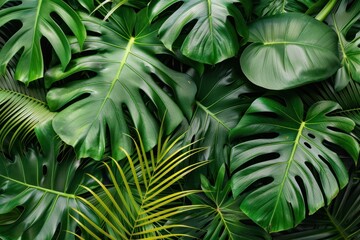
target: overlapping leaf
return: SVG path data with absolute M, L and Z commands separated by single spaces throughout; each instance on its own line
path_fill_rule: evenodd
M 348 42 L 347 35 L 348 33 L 353 26 L 360 18 L 360 1 L 343 0 L 339 5 L 335 13 L 329 16 L 328 21 L 329 23 L 337 33 L 339 40 L 339 46 L 341 58 L 342 67 L 338 71 L 336 77 L 336 86 L 337 90 L 341 90 L 349 83 L 350 79 L 360 82 L 360 31 Z
M 171 50 L 175 42 L 186 26 L 194 21 L 196 22 L 186 35 L 185 39 L 181 40 L 181 53 L 188 57 L 199 62 L 210 64 L 214 64 L 236 55 L 239 48 L 239 34 L 246 39 L 248 34 L 246 25 L 241 13 L 234 3 L 243 2 L 238 0 L 158 0 L 150 2 L 149 9 L 150 20 L 152 20 L 174 4 L 182 4 L 171 16 L 166 19 L 159 31 L 160 38 L 166 47 Z M 229 21 L 228 17 L 234 18 L 235 26 Z
M 60 157 L 60 142 L 51 128 L 51 123 L 47 125 L 36 132 L 41 146 L 41 150 L 34 148 L 23 154 L 16 154 L 13 159 L 9 159 L 2 156 L 0 158 L 0 238 L 5 240 L 16 239 L 75 239 L 75 237 L 66 231 L 75 231 L 78 224 L 70 217 L 70 213 L 77 217 L 79 216 L 72 211 L 72 208 L 80 210 L 87 214 L 88 216 L 93 217 L 92 212 L 81 202 L 77 199 L 77 195 L 84 193 L 79 186 L 81 184 L 87 184 L 89 188 L 94 188 L 89 179 L 85 177 L 85 173 L 93 171 L 92 167 L 85 168 L 80 166 L 81 162 L 70 155 L 64 155 Z M 6 216 L 10 214 L 18 214 L 9 221 L 3 221 Z M 95 222 L 97 218 L 93 218 Z M 17 213 L 19 210 L 21 214 Z
M 107 139 L 109 138 L 113 157 L 118 159 L 124 156 L 123 152 L 119 149 L 120 145 L 130 153 L 132 143 L 128 136 L 129 128 L 126 118 L 130 116 L 130 120 L 139 131 L 144 140 L 146 151 L 156 145 L 160 120 L 166 113 L 165 124 L 165 132 L 169 133 L 175 129 L 183 119 L 184 115 L 191 117 L 191 104 L 193 103 L 196 87 L 189 76 L 170 69 L 157 59 L 156 54 L 162 54 L 166 51 L 157 38 L 158 25 L 149 25 L 145 10 L 136 13 L 131 9 L 123 7 L 118 11 L 111 15 L 108 22 L 83 15 L 83 21 L 89 31 L 100 36 L 89 36 L 84 45 L 84 56 L 80 55 L 73 60 L 65 72 L 58 66 L 48 71 L 46 80 L 48 85 L 71 76 L 77 76 L 62 87 L 53 88 L 49 92 L 47 97 L 49 105 L 52 110 L 61 110 L 54 119 L 53 126 L 58 135 L 68 144 L 74 146 L 80 158 L 88 156 L 97 159 L 102 159 Z M 86 71 L 97 73 L 86 80 L 85 75 L 78 74 Z M 94 55 L 87 52 L 96 51 Z
M 354 127 L 354 122 L 346 117 L 328 115 L 341 107 L 334 102 L 326 101 L 317 102 L 305 113 L 302 101 L 295 95 L 292 96 L 269 97 L 262 97 L 256 100 L 250 107 L 231 134 L 232 138 L 240 138 L 240 143 L 232 148 L 230 167 L 233 177 L 231 181 L 234 195 L 244 194 L 244 199 L 241 204 L 241 210 L 261 226 L 272 232 L 293 228 L 305 218 L 308 209 L 309 214 L 315 213 L 319 208 L 329 203 L 348 182 L 348 175 L 347 170 L 339 157 L 327 143 L 343 148 L 356 162 L 359 154 L 359 147 L 355 139 L 348 134 Z
M 246 215 L 239 210 L 240 199 L 235 199 L 232 197 L 230 183 L 227 178 L 225 171 L 225 165 L 222 165 L 219 169 L 214 186 L 213 186 L 203 174 L 201 177 L 201 186 L 204 193 L 189 196 L 189 197 L 194 205 L 204 206 L 195 211 L 191 211 L 184 214 L 183 218 L 177 221 L 183 220 L 188 225 L 192 226 L 195 229 L 189 229 L 190 235 L 195 236 L 199 239 L 209 240 L 226 239 L 232 240 L 245 239 L 259 240 L 270 239 L 270 236 L 262 229 L 255 225 L 245 224 L 249 220 Z
M 253 43 L 248 46 L 241 55 L 240 63 L 243 71 L 250 81 L 259 86 L 269 89 L 277 90 L 293 88 L 313 82 L 321 81 L 334 74 L 340 66 L 340 61 L 337 52 L 338 42 L 336 34 L 330 27 L 306 15 L 297 13 L 287 13 L 258 19 L 249 26 L 250 34 L 249 41 Z
M 256 0 L 258 1 L 254 1 L 255 9 L 255 13 L 260 16 L 266 16 L 273 15 L 290 12 L 304 12 L 314 5 L 315 0 Z
M 150 151 L 150 154 L 145 151 L 141 138 L 139 136 L 139 143 L 135 142 L 136 150 L 134 157 L 130 157 L 127 153 L 127 160 L 118 162 L 114 161 L 114 168 L 105 162 L 112 185 L 107 187 L 99 180 L 95 177 L 91 177 L 96 180 L 101 187 L 105 197 L 101 197 L 98 193 L 92 192 L 96 200 L 96 205 L 85 199 L 82 201 L 92 208 L 98 215 L 103 220 L 104 224 L 94 227 L 104 235 L 98 235 L 90 230 L 84 229 L 90 233 L 95 239 L 104 239 L 104 238 L 117 240 L 140 239 L 170 239 L 183 236 L 192 236 L 188 234 L 176 233 L 171 233 L 171 230 L 178 228 L 190 228 L 194 227 L 181 222 L 169 223 L 168 219 L 191 210 L 198 209 L 202 207 L 197 205 L 184 205 L 182 200 L 187 196 L 200 192 L 197 190 L 179 190 L 175 187 L 171 189 L 174 185 L 191 172 L 208 163 L 204 161 L 182 167 L 178 167 L 192 155 L 201 152 L 201 148 L 194 149 L 186 151 L 187 146 L 179 148 L 175 147 L 182 138 L 181 136 L 171 142 L 170 137 L 163 139 L 159 138 L 159 143 L 156 149 Z M 97 224 L 90 218 L 85 218 L 85 220 L 94 226 Z M 82 186 L 86 189 L 90 191 L 87 186 Z M 103 199 L 111 199 L 107 202 Z
M 86 35 L 85 29 L 77 13 L 65 2 L 61 0 L 22 0 L 20 4 L 16 4 L 20 1 L 10 0 L 1 0 L 0 7 L 3 7 L 0 11 L 0 27 L 12 21 L 21 21 L 21 26 L 16 32 L 6 43 L 0 50 L 0 73 L 4 74 L 9 61 L 13 58 L 15 54 L 21 51 L 21 55 L 17 64 L 15 74 L 15 78 L 27 84 L 32 81 L 43 77 L 44 67 L 41 44 L 41 38 L 44 37 L 48 39 L 61 62 L 63 68 L 65 68 L 69 62 L 71 57 L 71 48 L 62 27 L 60 27 L 54 18 L 53 13 L 55 13 L 64 21 L 67 26 L 76 36 L 81 47 Z M 5 4 L 9 4 L 9 7 L 4 8 Z
M 209 147 L 198 157 L 214 161 L 208 166 L 215 177 L 219 168 L 223 163 L 228 164 L 228 155 L 229 151 L 228 134 L 231 129 L 236 126 L 241 116 L 246 110 L 254 99 L 250 96 L 255 90 L 244 78 L 241 74 L 236 63 L 232 60 L 229 60 L 207 69 L 197 84 L 198 90 L 196 97 L 196 107 L 190 123 L 190 128 L 186 133 L 185 142 L 198 141 L 194 146 Z M 198 158 L 196 161 L 202 160 Z
M 41 84 L 37 82 L 30 87 L 26 87 L 21 83 L 14 80 L 14 71 L 16 63 L 12 60 L 9 64 L 4 76 L 0 76 L 0 149 L 5 150 L 5 148 L 11 149 L 15 142 L 20 142 L 25 144 L 34 138 L 34 128 L 40 123 L 50 120 L 55 115 L 47 107 L 45 101 L 45 90 Z M 0 36 L 0 38 L 0 45 L 4 44 Z M 7 147 L 5 146 L 5 142 L 7 142 Z
M 273 240 L 286 240 L 290 239 L 292 240 L 315 239 L 319 240 L 338 239 L 346 239 L 359 240 L 360 238 L 360 178 L 359 174 L 355 174 L 345 189 L 343 189 L 331 205 L 322 209 L 313 216 L 306 220 L 297 228 L 290 231 L 274 237 Z

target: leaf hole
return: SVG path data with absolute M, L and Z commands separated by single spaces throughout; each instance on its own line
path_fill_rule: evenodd
M 308 142 L 304 142 L 304 145 L 309 149 L 311 149 L 312 148 L 310 144 Z
M 244 169 L 248 167 L 256 164 L 259 163 L 270 161 L 276 159 L 280 157 L 280 154 L 278 153 L 266 153 L 268 154 L 263 154 L 254 158 L 240 166 L 239 168 Z
M 321 155 L 318 155 L 318 156 L 321 160 L 322 162 L 326 164 L 328 168 L 331 172 L 332 175 L 335 176 L 335 178 L 337 182 L 337 185 L 339 188 L 340 184 L 337 177 L 336 178 L 337 175 L 333 168 L 328 160 Z M 328 202 L 327 204 L 329 204 Z
M 48 169 L 46 165 L 44 164 L 42 167 L 42 172 L 45 177 L 47 175 Z
M 257 180 L 245 189 L 245 191 L 243 191 L 241 195 L 244 196 L 245 196 L 251 192 L 262 187 L 263 186 L 265 186 L 273 182 L 275 180 L 271 177 L 265 177 Z
M 309 212 L 308 204 L 307 200 L 307 196 L 306 189 L 305 185 L 301 177 L 299 176 L 295 176 L 295 179 L 298 185 L 301 192 L 302 198 L 305 205 L 306 212 Z
M 310 133 L 306 134 L 309 135 L 307 136 L 313 139 L 315 139 L 315 135 L 314 135 Z
M 322 196 L 325 196 L 325 193 L 321 184 L 318 183 L 321 183 L 320 175 L 319 174 L 313 165 L 309 162 L 305 162 L 305 164 L 312 174 L 316 180 L 317 184 L 320 189 Z
M 235 141 L 244 142 L 253 140 L 258 139 L 273 139 L 279 136 L 279 133 L 271 132 L 270 133 L 266 133 L 256 134 L 249 136 L 236 138 L 234 139 Z

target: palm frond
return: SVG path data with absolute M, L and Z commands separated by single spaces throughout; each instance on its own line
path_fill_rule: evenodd
M 113 164 L 105 163 L 112 186 L 107 186 L 95 177 L 90 175 L 99 185 L 103 191 L 102 196 L 92 191 L 85 186 L 82 187 L 92 194 L 96 201 L 90 201 L 82 199 L 99 217 L 104 222 L 103 226 L 98 226 L 89 218 L 83 215 L 83 219 L 93 226 L 99 232 L 104 236 L 95 236 L 95 232 L 88 232 L 96 239 L 105 237 L 109 239 L 162 239 L 171 237 L 190 236 L 182 233 L 173 233 L 172 230 L 179 228 L 191 228 L 191 226 L 175 222 L 171 223 L 167 220 L 179 214 L 204 207 L 200 205 L 184 205 L 184 198 L 193 194 L 201 192 L 200 190 L 178 190 L 174 185 L 191 172 L 208 163 L 204 161 L 191 165 L 180 167 L 183 162 L 193 155 L 205 150 L 198 148 L 187 150 L 190 146 L 186 146 L 175 149 L 174 148 L 183 137 L 182 135 L 171 142 L 170 137 L 164 140 L 159 140 L 157 148 L 152 150 L 148 153 L 146 152 L 139 133 L 137 132 L 139 141 L 134 141 L 136 152 L 132 158 L 123 148 L 127 160 L 119 161 L 112 160 Z M 91 231 L 85 228 L 84 231 Z M 162 136 L 162 131 L 160 131 L 160 136 Z

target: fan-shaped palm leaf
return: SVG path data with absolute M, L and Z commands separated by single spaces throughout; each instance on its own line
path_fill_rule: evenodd
M 203 149 L 195 149 L 183 152 L 188 146 L 177 149 L 172 149 L 183 136 L 180 137 L 170 142 L 168 137 L 164 142 L 159 140 L 157 150 L 151 150 L 149 156 L 145 151 L 144 147 L 140 138 L 139 144 L 135 144 L 137 150 L 134 158 L 130 157 L 125 151 L 127 159 L 119 162 L 114 161 L 115 169 L 105 162 L 105 165 L 108 170 L 113 187 L 107 187 L 93 176 L 92 177 L 101 187 L 111 201 L 111 205 L 107 205 L 97 193 L 91 192 L 97 200 L 103 211 L 99 211 L 96 205 L 84 199 L 82 201 L 92 208 L 99 216 L 104 221 L 105 225 L 103 229 L 95 223 L 89 218 L 83 217 L 93 226 L 106 237 L 110 239 L 161 239 L 179 236 L 184 234 L 173 234 L 169 232 L 175 228 L 192 227 L 177 223 L 170 224 L 166 221 L 171 217 L 181 213 L 201 207 L 196 205 L 187 206 L 183 206 L 181 199 L 192 194 L 199 192 L 195 190 L 185 190 L 181 191 L 170 188 L 189 173 L 207 163 L 207 161 L 203 161 L 198 163 L 180 168 L 179 167 L 184 161 L 192 155 L 201 151 Z M 88 232 L 97 239 L 103 238 L 90 231 Z M 85 189 L 89 191 L 88 187 L 84 186 Z
M 87 165 L 75 158 L 75 154 L 60 152 L 62 144 L 54 132 L 49 121 L 40 129 L 36 130 L 41 149 L 34 147 L 24 153 L 17 153 L 10 159 L 0 155 L 0 238 L 5 240 L 20 239 L 74 239 L 74 236 L 66 231 L 75 231 L 78 224 L 70 218 L 70 214 L 80 217 L 72 209 L 80 210 L 90 216 L 96 221 L 96 217 L 92 213 L 90 209 L 78 199 L 78 195 L 85 193 L 79 186 L 81 184 L 87 185 L 89 189 L 94 189 L 97 187 L 84 173 L 98 171 L 95 165 Z M 12 216 L 9 221 L 4 221 L 4 218 L 8 218 Z
M 307 211 L 312 214 L 326 204 L 329 204 L 341 188 L 345 187 L 348 181 L 348 173 L 342 161 L 333 149 L 328 147 L 328 143 L 341 147 L 357 162 L 359 154 L 359 146 L 355 139 L 349 135 L 355 124 L 350 118 L 329 115 L 335 111 L 341 109 L 337 103 L 329 101 L 321 101 L 312 105 L 306 114 L 301 100 L 297 95 L 287 96 L 270 96 L 258 98 L 250 107 L 238 124 L 231 132 L 232 138 L 238 138 L 239 143 L 232 149 L 230 167 L 233 174 L 232 180 L 232 189 L 235 197 L 243 193 L 244 199 L 241 203 L 241 210 L 257 223 L 271 232 L 281 231 L 294 227 L 304 219 Z
M 22 25 L 18 30 L 5 44 L 0 51 L 0 74 L 4 74 L 9 61 L 22 49 L 15 73 L 15 79 L 19 80 L 27 84 L 32 81 L 43 77 L 44 69 L 41 44 L 41 38 L 46 37 L 51 44 L 61 62 L 63 69 L 69 63 L 71 56 L 71 52 L 70 45 L 61 26 L 55 21 L 53 13 L 56 13 L 65 23 L 68 27 L 76 36 L 81 47 L 86 35 L 85 29 L 78 15 L 65 1 L 59 0 L 22 0 L 20 5 L 18 0 L 0 0 L 0 27 L 12 21 L 21 21 Z

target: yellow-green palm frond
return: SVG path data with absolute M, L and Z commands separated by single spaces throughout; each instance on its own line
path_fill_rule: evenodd
M 9 64 L 4 76 L 0 76 L 0 149 L 4 150 L 7 148 L 11 149 L 15 142 L 19 141 L 25 144 L 29 141 L 32 140 L 35 135 L 33 130 L 39 123 L 44 122 L 52 118 L 54 115 L 47 107 L 45 100 L 45 88 L 41 85 L 40 81 L 32 84 L 27 87 L 22 83 L 14 79 L 15 64 L 16 60 L 14 58 Z M 2 45 L 3 41 L 0 33 L 0 46 Z
M 111 164 L 104 162 L 105 167 L 107 168 L 111 186 L 107 186 L 102 182 L 91 176 L 99 185 L 102 189 L 103 193 L 101 195 L 84 186 L 83 187 L 92 194 L 95 201 L 80 199 L 92 209 L 104 223 L 103 227 L 94 225 L 96 224 L 89 218 L 82 216 L 84 220 L 91 224 L 103 236 L 97 236 L 94 238 L 105 239 L 164 239 L 182 236 L 183 234 L 175 234 L 172 230 L 178 228 L 192 228 L 183 224 L 169 221 L 169 219 L 179 214 L 205 207 L 198 205 L 185 205 L 184 202 L 185 197 L 201 191 L 197 190 L 187 190 L 177 189 L 176 183 L 191 172 L 207 163 L 207 161 L 198 162 L 194 164 L 190 165 L 183 164 L 189 157 L 202 151 L 202 148 L 188 150 L 189 146 L 174 149 L 177 143 L 181 140 L 183 136 L 181 136 L 172 141 L 168 138 L 163 141 L 159 141 L 157 148 L 152 150 L 148 153 L 145 152 L 140 136 L 139 137 L 139 142 L 134 141 L 136 149 L 134 156 L 130 156 L 124 149 L 126 160 L 118 161 L 113 160 Z M 90 232 L 88 233 L 94 237 L 96 233 Z M 89 231 L 87 228 L 82 230 Z

